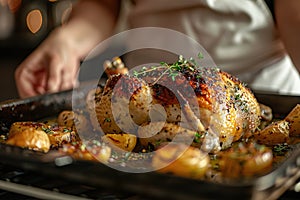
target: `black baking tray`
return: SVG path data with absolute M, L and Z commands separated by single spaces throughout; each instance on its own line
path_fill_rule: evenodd
M 294 148 L 285 161 L 268 174 L 253 179 L 229 181 L 225 183 L 216 183 L 179 177 L 171 175 L 153 172 L 141 173 L 131 173 L 119 171 L 97 162 L 70 159 L 70 157 L 53 150 L 46 154 L 3 144 L 0 144 L 0 163 L 10 166 L 16 166 L 25 170 L 37 172 L 43 176 L 49 176 L 95 187 L 107 188 L 111 191 L 112 189 L 118 192 L 129 192 L 145 197 L 161 199 L 214 199 L 218 198 L 261 199 L 267 199 L 272 196 L 276 198 L 288 189 L 283 183 L 296 181 L 299 175 L 300 155 L 300 150 L 299 145 Z M 6 134 L 11 124 L 16 121 L 39 120 L 50 116 L 54 116 L 63 110 L 72 109 L 72 103 L 84 100 L 85 92 L 81 93 L 77 91 L 75 97 L 72 95 L 74 91 L 70 90 L 57 93 L 38 96 L 32 98 L 11 100 L 0 103 L 0 134 Z M 300 103 L 300 96 L 272 94 L 259 91 L 254 91 L 255 95 L 260 102 L 271 107 L 274 113 L 281 116 L 285 116 L 296 104 Z M 278 180 L 285 179 L 281 185 Z M 281 189 L 282 193 L 277 193 Z

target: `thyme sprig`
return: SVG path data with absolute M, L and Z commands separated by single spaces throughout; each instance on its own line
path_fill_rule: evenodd
M 45 133 L 50 134 L 54 133 L 53 132 L 50 128 L 46 127 L 42 127 L 42 129 Z
M 152 84 L 153 85 L 157 83 L 164 75 L 168 74 L 169 77 L 171 77 L 172 81 L 175 81 L 176 77 L 181 73 L 178 73 L 184 69 L 187 69 L 193 71 L 195 71 L 195 66 L 196 68 L 197 64 L 193 58 L 188 59 L 190 60 L 185 59 L 182 55 L 180 55 L 178 61 L 172 64 L 169 64 L 165 62 L 160 62 L 160 66 L 151 66 L 150 68 L 144 67 L 139 71 L 133 71 L 133 76 L 136 77 L 140 76 L 140 75 L 144 76 L 148 73 L 162 69 L 165 69 L 160 75 Z M 203 55 L 199 53 L 198 56 L 200 58 L 203 58 Z
M 275 155 L 279 156 L 286 155 L 284 154 L 292 148 L 288 145 L 289 144 L 284 143 L 285 144 L 278 144 L 273 147 L 273 151 Z

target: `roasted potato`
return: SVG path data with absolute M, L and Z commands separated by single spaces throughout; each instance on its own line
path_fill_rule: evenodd
M 67 143 L 69 144 L 63 144 L 62 148 L 59 149 L 60 152 L 66 153 L 76 159 L 82 160 L 86 160 L 99 161 L 106 164 L 111 156 L 111 148 L 108 146 L 98 141 L 92 141 L 91 143 L 83 144 L 80 142 L 73 144 Z
M 89 124 L 87 118 L 84 114 L 82 114 L 72 111 L 64 110 L 66 111 L 63 111 L 59 114 L 57 119 L 59 127 L 60 126 L 64 126 L 80 133 L 83 133 L 89 130 Z
M 199 149 L 194 147 L 187 146 L 181 143 L 176 144 L 174 143 L 170 143 L 155 151 L 152 160 L 152 167 L 159 172 L 164 173 L 172 173 L 172 174 L 184 177 L 198 179 L 202 179 L 205 175 L 209 167 L 210 160 L 208 154 L 203 152 Z
M 262 130 L 258 131 L 253 134 L 254 138 L 258 141 L 256 142 L 267 145 L 273 145 L 280 144 L 288 142 L 289 138 L 289 132 L 290 134 L 289 127 L 289 122 L 288 122 L 284 120 L 280 120 L 272 123 L 266 127 Z
M 8 136 L 7 144 L 14 144 L 25 148 L 26 147 L 34 150 L 47 152 L 51 148 L 55 148 L 59 147 L 63 144 L 68 143 L 79 141 L 79 138 L 76 132 L 71 129 L 71 128 L 64 126 L 55 125 L 51 126 L 44 123 L 36 122 L 16 122 L 12 124 Z
M 102 137 L 102 141 L 106 143 L 112 148 L 116 150 L 120 149 L 123 150 L 131 152 L 135 147 L 137 142 L 137 138 L 135 135 L 129 134 L 107 134 L 103 136 Z
M 24 121 L 26 122 L 14 122 L 11 126 L 9 130 L 8 137 L 10 138 L 16 134 L 18 134 L 28 129 L 29 130 L 33 130 L 31 131 L 38 130 L 45 130 L 49 127 L 44 123 L 28 121 Z
M 247 144 L 239 143 L 234 146 L 228 150 L 220 153 L 219 155 L 220 157 L 219 166 L 223 176 L 229 178 L 234 178 L 249 177 L 269 172 L 272 166 L 273 160 L 273 154 L 271 149 L 265 146 L 261 145 L 252 142 Z
M 19 146 L 19 147 L 31 149 L 37 151 L 48 152 L 50 148 L 50 141 L 48 136 L 45 130 L 47 126 L 46 125 L 42 123 L 32 122 L 14 122 L 11 127 L 8 135 L 8 139 L 6 140 L 6 144 L 11 145 Z
M 297 104 L 292 110 L 285 118 L 285 121 L 289 122 L 289 123 L 290 131 L 289 129 L 290 136 L 300 136 L 300 104 Z
M 80 141 L 80 139 L 78 135 L 75 131 L 68 127 L 62 126 L 53 126 L 48 129 L 48 135 L 51 145 L 52 148 L 56 148 L 62 146 L 63 144 L 75 142 Z

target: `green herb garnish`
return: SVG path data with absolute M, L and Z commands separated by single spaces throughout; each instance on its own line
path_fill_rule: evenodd
M 285 153 L 291 149 L 289 145 L 285 143 L 283 144 L 278 144 L 274 146 L 273 147 L 273 151 L 275 155 L 280 156 L 285 155 Z
M 49 128 L 42 127 L 42 129 L 45 133 L 50 134 L 54 132 Z
M 199 59 L 203 59 L 204 57 L 202 53 L 200 51 L 197 56 L 198 56 Z
M 194 142 L 199 143 L 200 143 L 200 138 L 201 140 L 204 136 L 204 134 L 199 134 L 201 133 L 196 132 L 194 136 Z
M 111 122 L 111 119 L 109 118 L 105 118 L 104 121 L 107 122 Z

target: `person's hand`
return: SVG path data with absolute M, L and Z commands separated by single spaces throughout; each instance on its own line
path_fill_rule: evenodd
M 19 65 L 15 72 L 15 78 L 16 84 L 20 97 L 22 98 L 69 89 L 75 86 L 77 82 L 77 77 L 80 61 L 83 60 L 96 45 L 111 35 L 116 25 L 120 8 L 120 0 L 104 0 L 100 1 L 96 0 L 81 0 L 73 6 L 72 11 L 68 20 L 64 25 L 54 30 L 41 45 Z
M 77 73 L 79 66 L 80 62 L 80 58 L 77 53 L 73 45 L 74 41 L 68 40 L 68 35 L 64 35 L 65 33 L 59 29 L 57 29 L 51 33 L 49 37 L 32 53 L 19 65 L 15 72 L 15 76 L 16 84 L 18 91 L 20 97 L 23 98 L 42 94 L 47 93 L 57 92 L 63 90 L 70 89 L 75 86 L 77 79 Z

